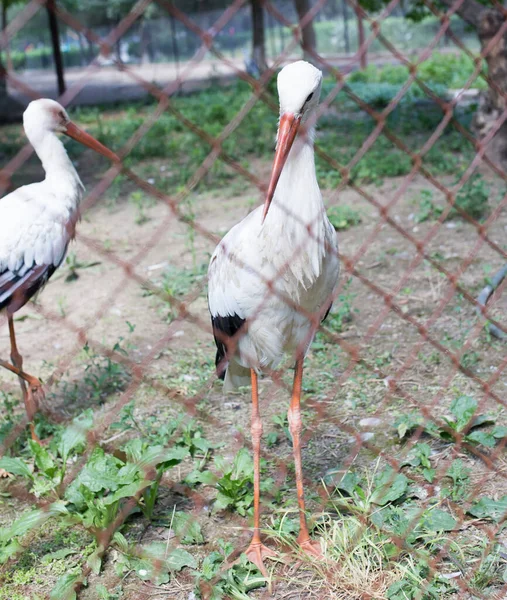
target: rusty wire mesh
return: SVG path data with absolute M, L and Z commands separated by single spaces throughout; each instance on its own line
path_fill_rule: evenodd
M 450 434 L 454 447 L 440 458 L 431 484 L 412 472 L 409 480 L 427 490 L 412 521 L 414 526 L 433 500 L 454 459 L 466 452 L 481 466 L 466 499 L 469 504 L 481 497 L 488 483 L 505 490 L 504 437 L 490 450 L 465 439 L 472 423 L 457 433 L 443 417 L 442 406 L 453 392 L 458 374 L 463 378 L 461 388 L 474 390 L 478 398 L 478 412 L 505 408 L 502 385 L 507 358 L 501 351 L 489 372 L 479 372 L 462 359 L 484 336 L 484 318 L 507 334 L 507 326 L 499 313 L 479 304 L 464 277 L 471 265 L 487 252 L 501 265 L 507 258 L 507 252 L 494 225 L 505 210 L 505 194 L 482 223 L 455 204 L 457 195 L 477 168 L 488 169 L 505 184 L 507 175 L 486 153 L 487 145 L 507 119 L 507 109 L 500 115 L 486 137 L 480 140 L 454 116 L 459 97 L 443 99 L 418 76 L 418 69 L 445 35 L 475 60 L 476 69 L 464 89 L 468 89 L 478 75 L 495 86 L 483 69 L 483 60 L 507 31 L 507 20 L 480 55 L 472 54 L 453 31 L 450 19 L 462 3 L 458 0 L 446 13 L 425 0 L 425 4 L 440 19 L 440 29 L 414 60 L 399 50 L 381 32 L 381 24 L 400 3 L 392 0 L 374 18 L 350 1 L 349 6 L 361 14 L 370 32 L 352 60 L 358 62 L 374 41 L 379 41 L 394 60 L 409 67 L 409 77 L 392 100 L 382 109 L 373 108 L 352 91 L 343 72 L 311 48 L 304 48 L 314 63 L 336 80 L 332 89 L 320 99 L 319 116 L 326 115 L 338 93 L 343 91 L 376 124 L 352 159 L 344 165 L 316 144 L 316 155 L 342 176 L 338 185 L 325 197 L 329 206 L 336 205 L 347 189 L 372 208 L 371 224 L 363 239 L 340 241 L 341 276 L 335 302 L 352 280 L 360 305 L 375 304 L 375 311 L 354 342 L 323 323 L 319 325 L 320 337 L 341 350 L 341 369 L 333 371 L 334 394 L 314 401 L 308 393 L 305 440 L 319 435 L 323 423 L 340 433 L 342 475 L 352 466 L 363 449 L 393 467 L 393 481 L 430 423 Z M 203 304 L 195 303 L 207 285 L 204 277 L 181 297 L 161 290 L 141 267 L 153 248 L 167 246 L 167 231 L 178 221 L 209 248 L 221 239 L 198 214 L 190 215 L 181 207 L 219 160 L 263 196 L 267 178 L 227 153 L 223 146 L 257 102 L 265 103 L 275 115 L 278 111 L 277 99 L 268 88 L 269 81 L 301 43 L 301 28 L 317 16 L 327 0 L 317 0 L 299 24 L 291 23 L 267 0 L 262 5 L 271 18 L 292 29 L 293 39 L 258 80 L 250 76 L 214 46 L 214 39 L 247 0 L 235 0 L 206 32 L 168 0 L 157 0 L 157 4 L 202 41 L 201 47 L 181 71 L 179 79 L 162 88 L 145 80 L 128 65 L 117 62 L 115 67 L 145 89 L 155 102 L 153 111 L 122 148 L 112 148 L 124 160 L 163 113 L 169 111 L 209 148 L 209 154 L 178 194 L 170 195 L 137 173 L 134 166 L 112 165 L 87 193 L 80 209 L 83 215 L 103 200 L 104 195 L 120 172 L 136 188 L 168 208 L 166 214 L 154 228 L 149 242 L 126 259 L 120 245 L 105 248 L 103 240 L 76 230 L 77 241 L 105 263 L 110 263 L 121 276 L 80 324 L 42 303 L 32 307 L 41 317 L 40 341 L 52 326 L 73 341 L 73 347 L 52 369 L 44 385 L 48 398 L 85 346 L 125 367 L 130 375 L 125 388 L 108 404 L 87 433 L 87 448 L 69 467 L 59 488 L 60 499 L 88 460 L 94 448 L 110 439 L 110 428 L 145 383 L 154 390 L 158 400 L 179 407 L 209 427 L 223 428 L 219 410 L 211 411 L 201 402 L 210 395 L 216 379 L 212 370 L 199 390 L 189 395 L 169 379 L 162 379 L 152 365 L 161 352 L 179 347 L 183 323 L 211 335 L 209 317 Z M 250 99 L 218 136 L 211 136 L 201 125 L 186 118 L 175 105 L 172 97 L 208 51 L 252 87 Z M 136 359 L 110 347 L 90 332 L 106 317 L 130 282 L 169 303 L 175 315 L 170 324 L 137 335 L 149 337 L 150 349 Z M 375 403 L 364 413 L 381 420 L 394 403 L 417 411 L 423 418 L 399 453 L 394 453 L 372 438 L 367 440 L 351 417 L 343 418 L 332 406 L 344 402 L 350 381 L 357 377 L 358 368 L 384 387 L 375 391 Z M 414 82 L 441 111 L 441 122 L 415 152 L 386 122 Z M 352 175 L 353 169 L 382 135 L 411 159 L 412 167 L 389 192 L 360 184 Z M 449 125 L 475 147 L 475 156 L 454 185 L 433 174 L 423 161 Z M 416 181 L 424 181 L 443 195 L 447 204 L 432 225 L 419 232 L 398 218 L 398 208 Z M 377 267 L 365 265 L 386 227 L 402 244 L 410 259 L 387 286 L 375 277 Z M 454 350 L 444 343 L 436 326 L 458 295 L 470 313 L 478 308 L 481 315 Z M 141 0 L 104 40 L 57 4 L 57 18 L 98 45 L 106 54 L 151 4 L 149 0 Z M 470 584 L 498 540 L 504 524 L 501 518 L 495 523 L 474 523 L 485 543 L 481 560 L 455 578 L 459 597 L 489 597 Z M 468 237 L 453 268 L 434 250 L 452 209 L 464 220 Z M 421 312 L 409 311 L 403 293 L 423 264 L 439 275 L 438 288 Z M 422 598 L 452 553 L 450 537 L 430 556 L 408 545 L 403 537 L 390 536 L 401 551 L 425 561 L 428 569 L 420 588 Z M 407 338 L 395 362 L 381 361 L 375 350 L 381 328 L 402 322 Z M 120 529 L 139 502 L 142 488 L 124 501 L 109 528 L 93 529 L 101 556 L 107 553 L 114 533 Z M 431 350 L 445 366 L 443 376 L 421 394 L 421 379 L 411 380 L 412 373 L 421 367 L 422 353 Z M 171 472 L 161 485 L 188 496 L 196 519 L 210 498 L 198 487 L 183 487 Z M 0 38 L 1 49 L 45 4 L 31 0 Z M 33 151 L 28 144 L 2 168 L 2 189 L 7 192 L 12 176 L 21 170 Z M 275 488 L 280 489 L 288 477 L 289 487 L 294 487 L 286 459 L 264 446 L 263 451 L 274 466 Z M 291 393 L 280 372 L 274 372 L 271 386 L 262 386 L 261 407 Z M 50 499 L 29 493 L 23 485 L 9 486 L 11 495 L 45 511 L 51 507 Z M 455 532 L 468 528 L 470 519 L 461 503 L 448 496 L 442 503 L 456 520 Z M 59 100 L 65 106 L 71 104 L 93 71 L 101 68 L 95 60 L 85 69 L 80 83 L 71 86 Z M 324 511 L 330 498 L 318 480 L 307 480 L 307 489 L 321 497 L 320 503 L 313 497 L 312 512 Z M 246 519 L 233 513 L 229 520 L 244 531 L 234 542 L 236 548 L 230 562 L 244 549 L 249 537 Z M 0 454 L 7 455 L 27 423 L 20 420 L 3 441 Z M 9 84 L 34 99 L 38 96 L 11 71 L 4 72 Z M 83 559 L 81 576 L 75 581 L 78 592 L 92 572 L 92 563 Z M 227 441 L 230 451 L 249 444 L 249 436 L 241 433 Z M 61 422 L 63 415 L 46 400 L 42 409 L 49 420 Z M 146 480 L 154 480 L 153 465 L 148 464 L 145 473 Z M 506 586 L 494 591 L 500 599 L 507 591 Z M 360 516 L 365 529 L 369 527 L 368 514 Z M 494 301 L 499 302 L 503 289 L 500 285 Z M 479 352 L 488 344 L 482 339 Z M 178 536 L 169 542 L 177 547 Z M 23 351 L 23 334 L 18 343 Z

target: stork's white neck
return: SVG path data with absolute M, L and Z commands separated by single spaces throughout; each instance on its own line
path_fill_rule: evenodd
M 314 129 L 310 128 L 305 135 L 298 135 L 293 145 L 279 180 L 264 226 L 266 234 L 275 238 L 279 236 L 291 242 L 285 245 L 293 255 L 286 257 L 295 276 L 300 281 L 310 282 L 319 275 L 325 244 L 325 209 L 316 176 L 313 141 Z
M 41 162 L 46 174 L 45 180 L 52 189 L 54 196 L 67 203 L 69 210 L 77 207 L 81 198 L 84 187 L 74 166 L 69 158 L 66 150 L 62 142 L 54 132 L 46 131 L 38 135 L 30 135 L 27 131 L 27 135 L 35 151 Z
M 281 175 L 274 195 L 272 204 L 266 219 L 266 225 L 283 222 L 288 233 L 294 227 L 306 226 L 311 224 L 323 214 L 324 207 L 316 176 L 313 141 L 315 130 L 311 128 L 305 135 L 298 135 L 292 147 Z M 272 209 L 274 213 L 270 219 Z

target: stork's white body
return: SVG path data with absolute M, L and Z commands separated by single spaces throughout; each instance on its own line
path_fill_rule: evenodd
M 10 306 L 11 301 L 22 286 L 38 267 L 42 277 L 41 285 L 43 285 L 52 271 L 60 265 L 63 260 L 77 220 L 78 210 L 84 187 L 62 143 L 55 133 L 41 127 L 40 120 L 31 120 L 29 109 L 25 112 L 25 131 L 46 172 L 46 178 L 41 182 L 23 186 L 0 200 L 0 308 L 7 307 L 8 312 L 14 312 L 19 308 L 20 300 Z
M 246 321 L 245 333 L 239 336 L 235 355 L 229 357 L 224 387 L 226 391 L 249 383 L 249 369 L 276 368 L 285 353 L 293 357 L 306 354 L 315 332 L 315 326 L 297 307 L 322 318 L 331 304 L 339 273 L 336 234 L 326 215 L 315 172 L 312 128 L 305 135 L 296 138 L 282 172 L 266 219 L 262 224 L 262 206 L 256 209 L 229 231 L 217 247 L 211 259 L 208 275 L 209 281 L 209 306 L 212 318 L 234 316 Z M 269 289 L 268 282 L 273 282 L 273 290 Z

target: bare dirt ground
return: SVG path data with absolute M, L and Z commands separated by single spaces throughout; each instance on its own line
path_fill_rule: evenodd
M 211 441 L 225 443 L 221 451 L 227 459 L 248 443 L 250 407 L 248 392 L 225 398 L 213 374 L 214 348 L 206 305 L 204 272 L 215 244 L 177 221 L 165 204 L 146 203 L 141 220 L 139 206 L 122 196 L 115 201 L 105 199 L 84 216 L 71 249 L 79 263 L 95 265 L 77 269 L 78 278 L 67 282 L 70 271 L 67 264 L 55 275 L 38 300 L 18 313 L 15 326 L 26 370 L 54 383 L 43 407 L 50 419 L 68 419 L 89 406 L 89 394 L 66 394 L 64 383 L 79 385 L 87 372 L 81 351 L 86 342 L 98 352 L 112 348 L 120 340 L 130 360 L 142 366 L 144 381 L 128 398 L 120 391 L 92 405 L 97 423 L 119 410 L 119 404 L 134 399 L 137 419 L 155 415 L 162 423 L 174 409 L 192 410 Z M 484 382 L 491 378 L 491 391 L 505 398 L 507 378 L 504 372 L 505 345 L 485 335 L 472 306 L 430 262 L 421 258 L 414 244 L 383 221 L 377 210 L 349 188 L 338 195 L 325 191 L 326 202 L 350 205 L 361 212 L 362 223 L 338 234 L 341 252 L 350 259 L 359 254 L 356 271 L 383 291 L 395 295 L 395 311 L 372 287 L 343 270 L 340 296 L 334 307 L 335 314 L 347 303 L 351 310 L 337 344 L 325 333 L 320 333 L 306 363 L 306 425 L 304 463 L 312 507 L 320 509 L 321 478 L 352 467 L 372 469 L 379 455 L 388 460 L 405 452 L 398 443 L 394 422 L 401 415 L 424 410 L 437 419 L 448 412 L 450 401 L 460 394 L 473 395 L 480 404 L 480 413 L 494 414 L 497 424 L 507 425 L 504 407 L 485 394 L 479 383 L 460 371 L 444 350 L 465 352 L 466 369 Z M 419 176 L 388 214 L 420 242 L 434 232 L 425 244 L 425 252 L 453 274 L 468 262 L 458 279 L 461 286 L 474 297 L 503 262 L 500 254 L 483 242 L 474 227 L 458 218 L 436 227 L 434 221 L 415 223 L 419 193 L 430 185 Z M 200 511 L 195 499 L 173 491 L 170 480 L 162 492 L 158 511 L 165 514 L 190 506 L 202 525 L 205 545 L 194 549 L 197 556 L 207 555 L 218 537 L 231 541 L 238 548 L 248 539 L 247 520 L 232 512 L 213 516 L 209 510 L 214 490 L 203 490 Z M 191 196 L 198 223 L 220 237 L 261 200 L 257 191 L 246 186 L 239 195 L 200 192 Z M 503 453 L 486 461 L 445 444 L 435 444 L 437 470 L 457 455 L 464 456 L 481 495 L 501 496 L 507 493 Z M 132 275 L 138 276 L 159 287 L 164 275 L 202 267 L 202 275 L 180 295 L 189 313 L 169 320 L 170 306 L 146 290 Z M 192 581 L 183 574 L 174 582 L 156 589 L 129 574 L 123 581 L 124 598 L 192 598 Z M 261 384 L 261 406 L 266 434 L 277 431 L 272 418 L 287 411 L 288 391 L 268 378 Z M 264 455 L 288 466 L 287 508 L 295 509 L 296 503 L 289 441 L 283 438 Z M 115 553 L 107 555 L 102 575 L 92 577 L 81 597 L 95 600 L 98 581 L 112 589 L 121 582 L 114 572 Z M 288 577 L 285 566 L 278 573 L 282 580 L 277 593 L 279 598 L 310 598 L 309 592 L 298 584 L 282 581 Z M 402 178 L 365 188 L 385 205 L 402 183 Z M 487 230 L 489 238 L 505 249 L 507 215 L 504 210 Z M 11 497 L 0 501 L 1 522 L 7 523 L 26 506 Z M 47 590 L 38 580 L 23 587 L 27 598 L 46 597 Z M 495 297 L 494 316 L 507 325 L 505 295 Z M 0 330 L 0 357 L 9 356 L 8 329 L 4 323 Z M 1 389 L 18 394 L 17 380 L 1 373 Z M 163 534 L 156 527 L 139 528 L 139 543 Z M 416 323 L 424 323 L 433 344 L 421 335 Z M 500 192 L 494 182 L 491 206 L 498 204 Z M 95 179 L 92 168 L 84 176 L 89 188 Z M 353 364 L 350 351 L 357 351 L 363 361 Z M 130 273 L 118 263 L 118 259 L 133 265 Z M 252 593 L 251 597 L 268 597 L 265 589 Z M 35 176 L 36 169 L 26 171 L 27 180 Z M 269 473 L 276 479 L 284 476 L 283 471 Z M 170 390 L 165 395 L 153 382 Z M 428 483 L 428 494 L 436 493 Z M 290 382 L 289 370 L 283 380 Z

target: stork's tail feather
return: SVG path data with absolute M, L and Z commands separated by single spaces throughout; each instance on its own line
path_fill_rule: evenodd
M 228 362 L 223 354 L 221 350 L 217 350 L 215 361 L 217 377 L 223 381 L 225 377 L 228 366 Z
M 224 385 L 223 387 L 224 393 L 230 393 L 235 391 L 242 386 L 248 386 L 251 384 L 250 369 L 242 366 L 233 360 L 229 364 L 224 374 Z

